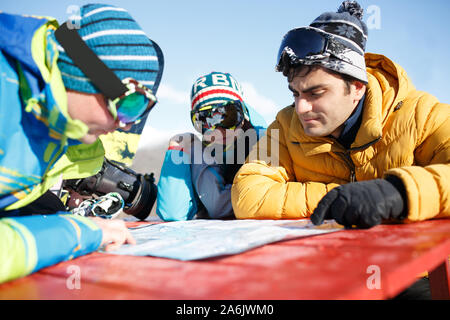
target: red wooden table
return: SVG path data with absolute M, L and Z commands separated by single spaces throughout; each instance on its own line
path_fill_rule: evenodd
M 95 253 L 49 267 L 29 276 L 0 285 L 0 299 L 176 299 L 223 300 L 272 299 L 276 300 L 307 299 L 384 299 L 393 297 L 416 281 L 418 275 L 424 271 L 429 271 L 433 298 L 449 298 L 450 220 L 442 219 L 404 225 L 381 225 L 368 230 L 347 230 L 316 236 L 280 242 L 263 246 L 238 255 L 188 262 L 152 257 L 121 256 L 99 253 Z

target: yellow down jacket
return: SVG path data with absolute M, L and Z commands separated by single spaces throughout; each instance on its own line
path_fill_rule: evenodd
M 382 55 L 366 53 L 366 63 L 369 80 L 363 112 L 362 124 L 351 147 L 347 150 L 332 137 L 310 137 L 306 135 L 292 105 L 281 110 L 274 121 L 269 127 L 265 136 L 261 139 L 235 177 L 232 189 L 232 203 L 236 218 L 280 219 L 309 217 L 322 197 L 330 190 L 339 185 L 351 182 L 382 178 L 387 175 L 395 175 L 403 181 L 406 189 L 408 201 L 408 214 L 407 221 L 420 221 L 433 218 L 450 217 L 450 105 L 441 103 L 432 95 L 416 90 L 403 68 Z

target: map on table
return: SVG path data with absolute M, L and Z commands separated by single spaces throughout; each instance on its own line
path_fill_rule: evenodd
M 225 255 L 237 254 L 269 243 L 342 230 L 343 226 L 339 225 L 333 220 L 327 220 L 320 226 L 313 225 L 309 219 L 295 220 L 213 220 L 200 219 L 196 220 L 181 221 L 147 225 L 129 229 L 138 244 L 133 245 L 124 245 L 118 250 L 108 253 L 123 255 L 149 256 L 162 257 L 186 261 L 202 259 Z

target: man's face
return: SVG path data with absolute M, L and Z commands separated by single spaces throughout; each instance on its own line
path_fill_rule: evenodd
M 112 132 L 119 128 L 119 121 L 114 119 L 107 107 L 106 100 L 102 94 L 90 94 L 69 90 L 67 90 L 68 104 L 68 113 L 72 119 L 81 121 L 87 125 L 89 129 L 88 133 L 81 139 L 81 142 L 88 144 L 95 142 L 100 135 Z M 122 129 L 127 130 L 131 129 L 131 125 L 128 125 Z
M 311 69 L 306 75 L 299 74 L 293 77 L 289 84 L 289 88 L 293 93 L 295 100 L 295 110 L 302 125 L 305 133 L 309 136 L 319 137 L 331 135 L 337 138 L 342 130 L 342 126 L 352 113 L 365 92 L 365 86 L 361 83 L 353 82 L 349 92 L 343 79 L 336 75 L 319 67 Z

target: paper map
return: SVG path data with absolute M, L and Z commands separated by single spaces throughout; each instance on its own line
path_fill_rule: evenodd
M 162 257 L 186 261 L 240 253 L 262 245 L 278 241 L 338 231 L 344 228 L 333 220 L 326 220 L 321 226 L 314 226 L 309 219 L 295 220 L 213 220 L 200 219 L 194 220 L 163 223 L 143 226 L 129 229 L 136 241 L 137 245 L 124 245 L 118 250 L 109 252 L 113 254 Z

